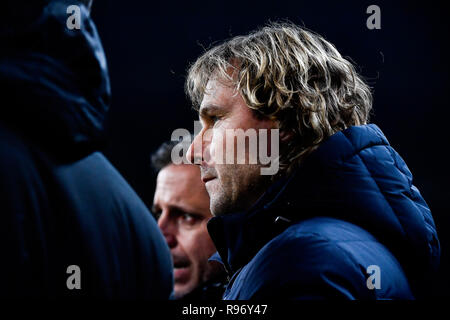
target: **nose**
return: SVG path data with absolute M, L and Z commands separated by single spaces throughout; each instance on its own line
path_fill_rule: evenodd
M 194 138 L 191 144 L 188 149 L 187 154 L 187 158 L 191 163 L 196 165 L 200 165 L 204 159 L 203 158 L 203 134 L 203 130 L 197 134 Z
M 173 222 L 170 221 L 169 216 L 167 212 L 163 212 L 159 218 L 158 221 L 158 225 L 163 234 L 164 237 L 170 249 L 174 248 L 177 244 L 176 231 L 176 227 L 175 227 Z

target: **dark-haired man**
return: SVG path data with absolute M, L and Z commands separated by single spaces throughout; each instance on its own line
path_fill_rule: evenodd
M 190 164 L 174 164 L 171 159 L 172 148 L 178 144 L 174 141 L 162 145 L 152 156 L 152 166 L 158 172 L 157 181 L 152 210 L 158 220 L 158 224 L 170 248 L 173 260 L 175 286 L 174 287 L 175 299 L 202 301 L 209 301 L 220 300 L 223 294 L 226 275 L 222 266 L 215 261 L 207 261 L 216 251 L 213 243 L 208 233 L 206 226 L 207 221 L 212 217 L 209 207 L 209 197 L 200 178 L 200 171 L 198 167 Z

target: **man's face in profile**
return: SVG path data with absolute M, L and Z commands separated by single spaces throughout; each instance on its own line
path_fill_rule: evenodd
M 175 297 L 180 298 L 193 290 L 204 282 L 215 276 L 221 270 L 217 263 L 207 261 L 216 250 L 206 228 L 206 224 L 211 216 L 209 208 L 209 197 L 200 178 L 200 170 L 196 165 L 168 165 L 159 172 L 153 206 L 153 211 L 158 217 L 158 225 L 163 233 L 171 251 L 174 264 L 175 289 Z
M 193 143 L 188 151 L 188 157 L 193 164 L 195 159 L 202 159 L 200 164 L 202 179 L 210 197 L 212 215 L 216 216 L 248 209 L 262 194 L 270 182 L 270 176 L 261 175 L 261 164 L 249 164 L 249 152 L 248 141 L 246 141 L 245 164 L 238 164 L 236 160 L 232 163 L 217 159 L 217 149 L 222 148 L 222 153 L 226 154 L 227 144 L 231 143 L 226 138 L 226 134 L 234 129 L 251 130 L 267 129 L 268 130 L 277 128 L 275 121 L 266 119 L 259 119 L 246 104 L 240 94 L 236 92 L 234 88 L 220 81 L 212 79 L 208 82 L 207 89 L 200 107 L 199 113 L 202 126 L 202 130 L 195 138 Z M 237 139 L 232 140 L 234 150 L 237 150 Z M 194 144 L 202 145 L 201 151 L 197 149 Z

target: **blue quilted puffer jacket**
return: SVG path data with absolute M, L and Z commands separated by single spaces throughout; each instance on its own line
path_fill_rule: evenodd
M 412 183 L 412 175 L 404 161 L 390 145 L 380 129 L 373 124 L 349 128 L 330 137 L 315 150 L 294 174 L 274 184 L 248 212 L 231 214 L 212 218 L 208 224 L 208 230 L 219 252 L 210 259 L 223 263 L 230 276 L 230 281 L 223 299 L 410 299 L 426 297 L 431 277 L 439 265 L 440 249 L 435 226 L 430 210 L 418 190 Z

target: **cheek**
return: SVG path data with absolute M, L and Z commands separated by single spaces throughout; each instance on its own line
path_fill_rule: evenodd
M 193 230 L 187 230 L 183 233 L 183 237 L 180 240 L 183 246 L 186 253 L 191 260 L 196 260 L 198 263 L 198 260 L 208 259 L 215 251 L 214 246 L 208 232 L 207 231 L 205 223 L 202 223 L 197 229 Z
M 226 163 L 225 162 L 225 145 L 226 139 L 225 134 L 225 130 L 218 128 L 219 129 L 214 129 L 213 135 L 209 146 L 209 152 L 214 164 L 218 165 Z

